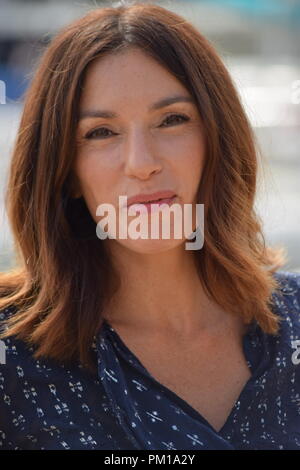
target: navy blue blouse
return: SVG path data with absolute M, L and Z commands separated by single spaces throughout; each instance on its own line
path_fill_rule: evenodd
M 60 364 L 50 359 L 34 360 L 31 354 L 33 350 L 12 336 L 1 341 L 5 344 L 5 363 L 0 363 L 0 449 L 50 449 L 161 450 L 244 449 L 300 449 L 300 274 L 282 271 L 273 274 L 280 280 L 280 290 L 273 293 L 272 310 L 282 317 L 279 336 L 265 334 L 256 322 L 252 322 L 243 340 L 244 354 L 252 374 L 235 403 L 223 427 L 218 433 L 197 411 L 172 391 L 155 380 L 138 359 L 127 347 L 113 328 L 106 321 L 91 346 L 98 368 L 97 376 L 90 373 L 79 364 L 69 365 Z M 10 308 L 0 312 L 0 320 L 4 319 L 14 311 Z

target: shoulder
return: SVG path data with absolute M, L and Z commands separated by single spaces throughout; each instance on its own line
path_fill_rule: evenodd
M 28 366 L 28 351 L 26 355 L 26 349 L 24 344 L 13 336 L 9 336 L 4 338 L 0 338 L 0 415 L 2 419 L 0 422 L 0 449 L 18 449 L 18 444 L 15 445 L 15 437 L 19 429 L 23 429 L 25 419 L 25 415 L 24 411 L 29 404 L 24 401 L 26 388 L 24 372 Z M 4 332 L 7 328 L 5 321 L 13 315 L 16 311 L 16 307 L 13 306 L 0 310 L 0 333 Z
M 7 362 L 8 356 L 10 360 L 10 364 L 14 364 L 17 357 L 23 354 L 27 353 L 28 354 L 34 350 L 28 347 L 24 342 L 19 340 L 12 335 L 4 338 L 0 337 L 0 350 L 2 354 L 0 357 L 0 366 L 4 362 L 7 366 Z M 17 311 L 16 305 L 12 305 L 4 309 L 0 310 L 0 334 L 6 331 L 8 327 L 6 321 L 14 315 Z M 3 355 L 5 356 L 4 361 L 3 360 Z
M 10 305 L 10 306 L 4 309 L 0 310 L 0 321 L 4 320 L 8 318 L 15 313 L 17 309 L 15 305 Z
M 43 448 L 44 444 L 51 448 L 60 448 L 62 444 L 61 440 L 56 441 L 64 428 L 64 437 L 72 444 L 80 446 L 82 437 L 80 433 L 87 421 L 86 412 L 98 406 L 96 412 L 101 423 L 102 415 L 103 400 L 99 400 L 99 404 L 95 405 L 95 396 L 102 396 L 103 390 L 96 377 L 90 375 L 77 363 L 73 365 L 60 364 L 48 357 L 38 358 L 34 357 L 35 348 L 29 346 L 23 341 L 11 335 L 2 339 L 2 351 L 4 346 L 5 350 L 0 368 L 0 449 L 20 449 Z M 18 310 L 14 306 L 0 311 L 0 331 L 5 331 L 7 327 L 5 321 Z M 49 434 L 51 428 L 56 429 L 57 435 Z M 61 427 L 57 424 L 61 421 Z
M 13 335 L 1 338 L 2 361 L 0 363 L 0 416 L 5 410 L 7 414 L 14 410 L 19 410 L 22 416 L 28 407 L 28 397 L 38 388 L 44 392 L 56 377 L 58 382 L 61 378 L 65 378 L 65 369 L 54 361 L 49 358 L 37 359 L 34 357 L 35 347 L 29 345 L 24 341 L 19 339 Z M 12 306 L 0 311 L 0 332 L 4 332 L 8 327 L 5 321 L 12 316 L 17 310 L 16 306 Z
M 300 312 L 300 273 L 295 272 L 283 271 L 278 271 L 273 274 L 278 283 L 278 288 L 272 294 L 272 298 L 279 312 L 284 314 L 288 313 L 294 316 L 296 320 L 299 320 Z
M 12 335 L 0 339 L 0 411 L 2 403 L 8 400 L 20 391 L 20 387 L 24 385 L 23 381 L 25 376 L 28 372 L 32 373 L 33 369 L 34 361 L 32 354 L 34 350 L 33 348 L 28 346 L 25 342 Z M 15 314 L 17 310 L 16 306 L 11 306 L 0 311 L 0 334 L 6 331 L 8 327 L 5 321 Z
M 284 271 L 278 271 L 272 275 L 278 280 L 279 288 L 274 291 L 272 295 L 273 302 L 272 309 L 276 314 L 280 316 L 280 328 L 279 333 L 276 337 L 276 342 L 277 348 L 289 355 L 294 366 L 298 366 L 300 363 L 300 273 Z
M 292 291 L 299 299 L 300 291 L 300 272 L 295 272 L 287 271 L 279 270 L 281 271 L 277 271 L 272 275 L 279 281 L 280 285 L 280 289 L 281 289 L 283 293 L 288 293 Z
M 7 350 L 10 349 L 10 345 L 12 341 L 10 337 L 6 338 L 0 338 L 0 375 L 1 373 L 1 365 L 6 364 L 7 354 Z M 5 321 L 13 315 L 16 311 L 16 307 L 15 306 L 11 306 L 4 309 L 0 310 L 0 333 L 4 332 L 7 328 Z

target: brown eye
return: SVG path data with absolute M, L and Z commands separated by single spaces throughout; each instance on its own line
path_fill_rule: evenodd
M 102 128 L 97 128 L 87 133 L 85 137 L 87 139 L 104 139 L 116 134 L 104 127 L 100 127 Z M 173 114 L 168 116 L 167 117 L 163 122 L 163 124 L 159 127 L 165 127 L 164 125 L 166 122 L 168 126 L 171 120 L 171 123 L 175 120 L 175 125 L 178 124 L 189 121 L 191 119 L 185 115 L 181 114 Z M 110 133 L 112 134 L 107 134 Z
M 166 127 L 162 125 L 166 122 L 172 121 L 171 122 L 175 120 L 175 125 L 178 124 L 183 123 L 181 122 L 186 122 L 190 120 L 190 118 L 184 115 L 180 114 L 174 114 L 167 116 L 167 117 L 163 122 L 163 124 L 162 123 L 161 127 Z M 179 118 L 179 123 L 178 121 Z
M 103 131 L 112 132 L 110 130 L 104 127 L 102 127 L 93 130 L 87 133 L 85 137 L 86 139 L 99 138 L 101 138 L 99 139 L 109 137 L 111 136 L 104 133 L 99 131 Z M 111 133 L 113 134 L 115 133 Z

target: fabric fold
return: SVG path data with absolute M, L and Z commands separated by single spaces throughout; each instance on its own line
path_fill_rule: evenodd
M 234 446 L 224 437 L 226 430 L 232 423 L 230 418 L 235 416 L 235 406 L 238 411 L 238 400 L 235 405 L 222 429 L 223 433 L 216 432 L 206 419 L 202 416 L 187 403 L 173 392 L 155 380 L 149 373 L 134 354 L 129 350 L 115 330 L 105 321 L 97 342 L 98 360 L 98 373 L 119 423 L 134 444 L 137 449 L 156 450 L 160 449 L 179 450 L 198 450 L 202 449 L 223 450 L 234 450 Z M 248 332 L 244 337 L 244 348 L 250 367 L 255 365 L 255 361 L 251 354 L 251 342 L 257 338 L 257 324 L 251 324 Z M 242 392 L 243 398 L 249 400 L 253 389 L 252 384 L 253 375 Z

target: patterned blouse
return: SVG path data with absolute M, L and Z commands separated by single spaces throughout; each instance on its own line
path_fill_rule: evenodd
M 96 375 L 91 374 L 78 363 L 71 365 L 59 364 L 49 359 L 33 360 L 32 349 L 13 337 L 2 339 L 0 359 L 0 449 L 46 449 L 160 450 L 245 449 L 300 449 L 300 273 L 278 271 L 273 275 L 280 279 L 280 290 L 273 293 L 272 310 L 282 317 L 279 336 L 265 334 L 254 320 L 243 339 L 244 354 L 252 374 L 235 403 L 223 427 L 217 432 L 203 416 L 177 395 L 153 378 L 136 356 L 132 353 L 113 328 L 105 321 L 98 335 L 94 337 L 92 348 L 98 371 Z M 0 312 L 0 320 L 4 319 L 14 311 L 12 307 Z

